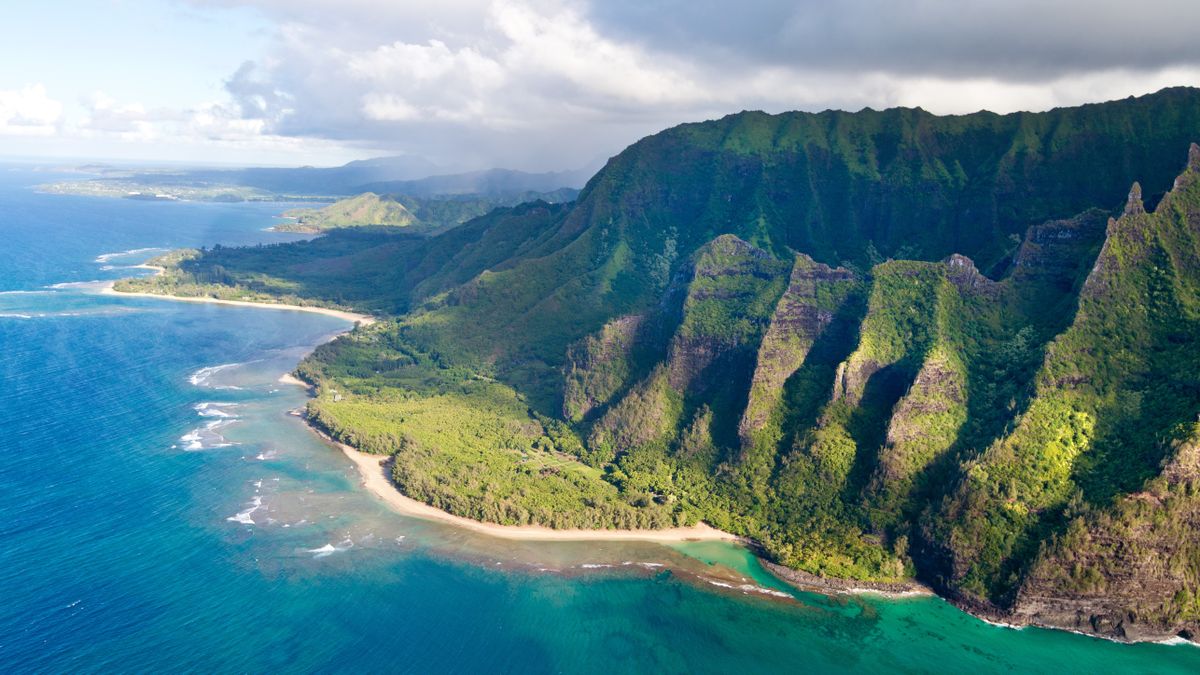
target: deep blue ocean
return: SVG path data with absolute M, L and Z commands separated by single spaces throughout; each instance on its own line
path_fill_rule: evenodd
M 1200 672 L 1200 649 L 1185 645 L 1121 645 L 1062 632 L 991 626 L 932 598 L 825 597 L 785 591 L 741 548 L 728 544 L 546 543 L 501 541 L 394 514 L 359 486 L 350 461 L 311 434 L 290 411 L 304 405 L 305 391 L 278 381 L 312 346 L 347 327 L 341 320 L 314 314 L 107 296 L 94 283 L 143 272 L 127 267 L 174 247 L 271 243 L 296 237 L 266 231 L 284 205 L 170 203 L 38 194 L 32 187 L 57 176 L 0 165 L 0 672 L 92 672 L 97 671 L 655 673 L 862 672 Z

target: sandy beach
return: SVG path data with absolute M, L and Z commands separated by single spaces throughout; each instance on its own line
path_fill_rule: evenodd
M 103 294 L 174 301 L 225 305 L 316 313 L 339 318 L 365 326 L 375 323 L 376 319 L 369 315 L 322 307 L 294 305 L 279 303 L 267 303 L 237 300 L 229 300 L 206 297 L 180 296 L 152 293 L 138 292 L 124 292 L 115 290 L 111 281 L 100 290 Z
M 277 379 L 278 383 L 303 387 L 307 388 L 311 385 L 298 378 L 291 373 L 285 373 Z
M 364 487 L 400 513 L 419 518 L 440 521 L 494 537 L 519 540 L 570 541 L 632 541 L 673 542 L 703 540 L 718 540 L 737 541 L 738 537 L 701 523 L 694 526 L 654 530 L 608 530 L 556 529 L 540 526 L 508 526 L 481 522 L 453 515 L 403 495 L 387 475 L 385 464 L 389 458 L 360 452 L 345 444 L 337 443 L 341 450 L 358 468 Z

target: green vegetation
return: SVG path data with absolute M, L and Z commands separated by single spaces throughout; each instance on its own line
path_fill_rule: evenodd
M 737 115 L 668 130 L 632 145 L 592 179 L 573 205 L 533 203 L 502 209 L 426 237 L 391 228 L 340 228 L 310 242 L 188 255 L 160 277 L 131 284 L 149 290 L 281 295 L 384 313 L 391 320 L 322 347 L 301 365 L 301 374 L 320 387 L 310 415 L 338 439 L 396 457 L 396 480 L 409 494 L 458 514 L 500 522 L 604 527 L 705 522 L 754 538 L 779 562 L 820 575 L 887 582 L 917 575 L 957 599 L 1002 613 L 1019 609 L 1034 580 L 1055 592 L 1104 586 L 1106 551 L 1079 532 L 1133 531 L 1161 512 L 1140 505 L 1200 409 L 1200 148 L 1179 176 L 1181 154 L 1200 129 L 1200 90 L 1172 89 L 1138 99 L 1032 114 L 938 117 L 916 110 Z M 1197 584 L 1172 581 L 1146 592 L 1177 594 L 1171 620 L 1193 616 Z M 1136 179 L 1147 187 L 1151 213 L 1136 190 L 1120 219 L 1107 223 Z M 1061 570 L 1074 546 L 1088 550 L 1089 568 Z M 1171 561 L 1171 580 L 1194 577 L 1191 566 Z M 1192 496 L 1185 480 L 1169 490 L 1171 500 Z
M 551 193 L 526 192 L 502 195 L 453 195 L 425 197 L 392 194 L 380 195 L 368 192 L 340 200 L 321 209 L 303 208 L 289 210 L 283 214 L 294 221 L 275 225 L 274 230 L 314 233 L 321 233 L 337 228 L 371 226 L 406 228 L 413 232 L 427 233 L 443 231 L 484 215 L 499 207 L 516 205 L 543 199 L 554 202 L 569 201 L 574 195 L 574 191 L 561 190 Z
M 416 216 L 397 200 L 384 198 L 372 193 L 365 193 L 357 196 L 341 200 L 320 209 L 293 209 L 285 212 L 283 216 L 294 221 L 277 225 L 273 228 L 280 231 L 292 231 L 316 233 L 335 228 L 368 225 L 402 227 L 414 226 L 419 222 Z
M 395 455 L 394 477 L 406 494 L 458 515 L 509 525 L 541 524 L 559 528 L 652 528 L 694 523 L 687 513 L 657 505 L 601 479 L 602 472 L 579 461 L 582 448 L 576 436 L 565 425 L 533 417 L 519 395 L 510 388 L 440 362 L 436 357 L 407 348 L 393 326 L 373 327 L 319 348 L 300 368 L 301 376 L 317 385 L 318 394 L 308 407 L 309 419 L 338 440 L 370 452 Z

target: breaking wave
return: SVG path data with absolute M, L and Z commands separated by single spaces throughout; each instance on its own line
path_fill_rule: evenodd
M 129 256 L 157 251 L 162 251 L 167 249 L 160 247 L 147 247 L 143 248 L 138 248 L 117 252 L 105 253 L 98 256 L 94 259 L 94 263 L 107 263 L 114 259 Z

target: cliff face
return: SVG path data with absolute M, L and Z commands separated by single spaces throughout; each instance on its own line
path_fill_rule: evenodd
M 628 383 L 633 374 L 635 353 L 640 343 L 647 339 L 643 334 L 646 328 L 644 315 L 618 317 L 606 324 L 597 334 L 588 336 L 569 348 L 564 369 L 565 376 L 563 418 L 579 423 L 593 411 L 611 401 Z
M 611 449 L 612 456 L 624 449 L 659 442 L 672 446 L 687 423 L 693 435 L 720 435 L 736 424 L 734 414 L 745 406 L 744 397 L 752 373 L 754 352 L 768 323 L 769 313 L 784 290 L 786 263 L 733 236 L 721 236 L 697 252 L 686 287 L 679 324 L 671 337 L 665 360 L 602 417 L 591 430 L 589 443 Z M 715 420 L 712 411 L 720 411 Z
M 851 272 L 843 268 L 833 269 L 800 253 L 794 261 L 787 288 L 774 309 L 767 329 L 758 348 L 747 404 L 738 426 L 739 437 L 743 452 L 749 452 L 753 444 L 778 442 L 778 428 L 785 403 L 785 384 L 804 364 L 812 347 L 833 322 L 858 282 Z
M 1148 482 L 1145 489 L 1120 498 L 1113 508 L 1074 517 L 1064 533 L 1043 549 L 1020 588 L 1011 614 L 1016 621 L 1052 627 L 1063 627 L 1121 640 L 1156 640 L 1177 635 L 1193 640 L 1200 635 L 1200 539 L 1195 535 L 1200 529 L 1200 428 L 1192 426 L 1186 440 L 1176 441 L 1160 476 Z
M 1192 508 L 1188 499 L 1194 446 L 1183 442 L 1161 470 L 1171 440 L 1200 410 L 1195 370 L 1200 363 L 1200 295 L 1200 196 L 1193 150 L 1189 167 L 1152 214 L 1143 209 L 1136 186 L 1120 219 L 1109 222 L 1105 243 L 1080 294 L 1079 309 L 1071 326 L 1050 344 L 1030 404 L 1013 429 L 964 467 L 966 478 L 945 505 L 930 536 L 947 555 L 942 581 L 966 603 L 984 605 L 1029 620 L 1058 623 L 1115 637 L 1190 627 L 1186 600 L 1192 594 L 1190 548 L 1181 546 L 1180 531 L 1191 532 Z

